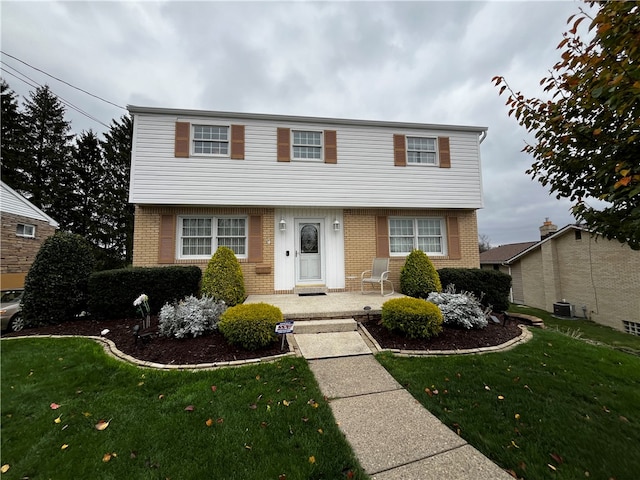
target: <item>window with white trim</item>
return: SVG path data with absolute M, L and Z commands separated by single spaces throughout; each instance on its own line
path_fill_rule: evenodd
M 29 224 L 24 224 L 18 223 L 16 227 L 16 236 L 30 238 L 35 238 L 35 232 L 36 228 L 35 225 Z
M 389 246 L 391 255 L 403 256 L 408 254 L 414 249 L 418 249 L 429 255 L 446 255 L 446 245 L 444 219 L 440 218 L 432 218 L 420 217 L 416 218 L 400 217 L 389 219 Z
M 204 217 L 200 216 L 190 217 L 179 217 L 178 232 L 178 258 L 185 259 L 210 258 L 219 246 L 225 246 L 231 249 L 238 258 L 246 258 L 248 246 L 247 223 L 246 217 Z
M 415 164 L 436 165 L 437 161 L 436 138 L 422 137 L 406 137 L 407 147 L 407 164 Z
M 192 127 L 192 153 L 195 155 L 210 155 L 229 156 L 229 126 L 205 125 L 194 124 Z
M 305 131 L 293 130 L 292 153 L 292 159 L 297 160 L 322 160 L 322 149 L 323 145 L 322 132 L 318 131 Z

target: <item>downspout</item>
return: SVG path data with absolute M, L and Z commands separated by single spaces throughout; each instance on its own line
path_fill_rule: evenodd
M 480 137 L 479 142 L 479 144 L 482 144 L 485 139 L 486 139 L 487 135 L 487 130 L 483 130 Z

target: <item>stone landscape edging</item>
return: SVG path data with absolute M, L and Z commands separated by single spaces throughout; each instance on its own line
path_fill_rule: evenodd
M 241 360 L 218 362 L 195 364 L 162 364 L 138 359 L 119 350 L 113 341 L 103 337 L 95 336 L 69 335 L 29 335 L 27 336 L 6 337 L 1 340 L 8 340 L 16 338 L 85 338 L 93 340 L 102 345 L 105 352 L 112 357 L 132 364 L 139 367 L 168 371 L 203 370 L 214 370 L 226 367 L 235 367 L 254 364 L 274 362 L 282 358 L 296 355 L 290 344 L 289 347 L 289 352 L 278 355 Z
M 389 352 L 399 356 L 411 357 L 428 356 L 435 357 L 440 356 L 463 355 L 475 355 L 506 351 L 511 349 L 520 344 L 528 342 L 534 336 L 525 325 L 517 325 L 522 330 L 519 336 L 499 345 L 469 349 L 443 350 L 411 350 L 382 348 L 379 344 L 363 325 L 360 325 L 363 333 L 379 352 Z

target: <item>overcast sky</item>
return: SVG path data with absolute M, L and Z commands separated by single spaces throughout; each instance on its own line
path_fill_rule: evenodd
M 532 159 L 520 152 L 528 135 L 507 113 L 507 108 L 490 79 L 499 74 L 527 96 L 541 96 L 539 81 L 560 58 L 556 47 L 567 29 L 566 18 L 589 6 L 575 0 L 535 2 L 186 2 L 58 2 L 4 1 L 0 2 L 2 65 L 2 76 L 20 97 L 26 97 L 36 84 L 48 84 L 57 95 L 107 125 L 127 112 L 77 90 L 35 70 L 32 66 L 115 104 L 327 117 L 486 126 L 490 130 L 481 147 L 484 196 L 484 208 L 478 212 L 479 233 L 496 245 L 539 239 L 538 228 L 548 216 L 559 228 L 574 222 L 568 201 L 560 201 L 525 173 Z M 90 129 L 102 133 L 106 127 L 67 107 L 67 116 L 75 133 Z

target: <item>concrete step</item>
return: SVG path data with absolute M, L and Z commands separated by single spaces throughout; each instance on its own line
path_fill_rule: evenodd
M 357 322 L 352 318 L 347 318 L 345 319 L 310 320 L 294 322 L 294 334 L 303 334 L 326 333 L 357 331 Z

